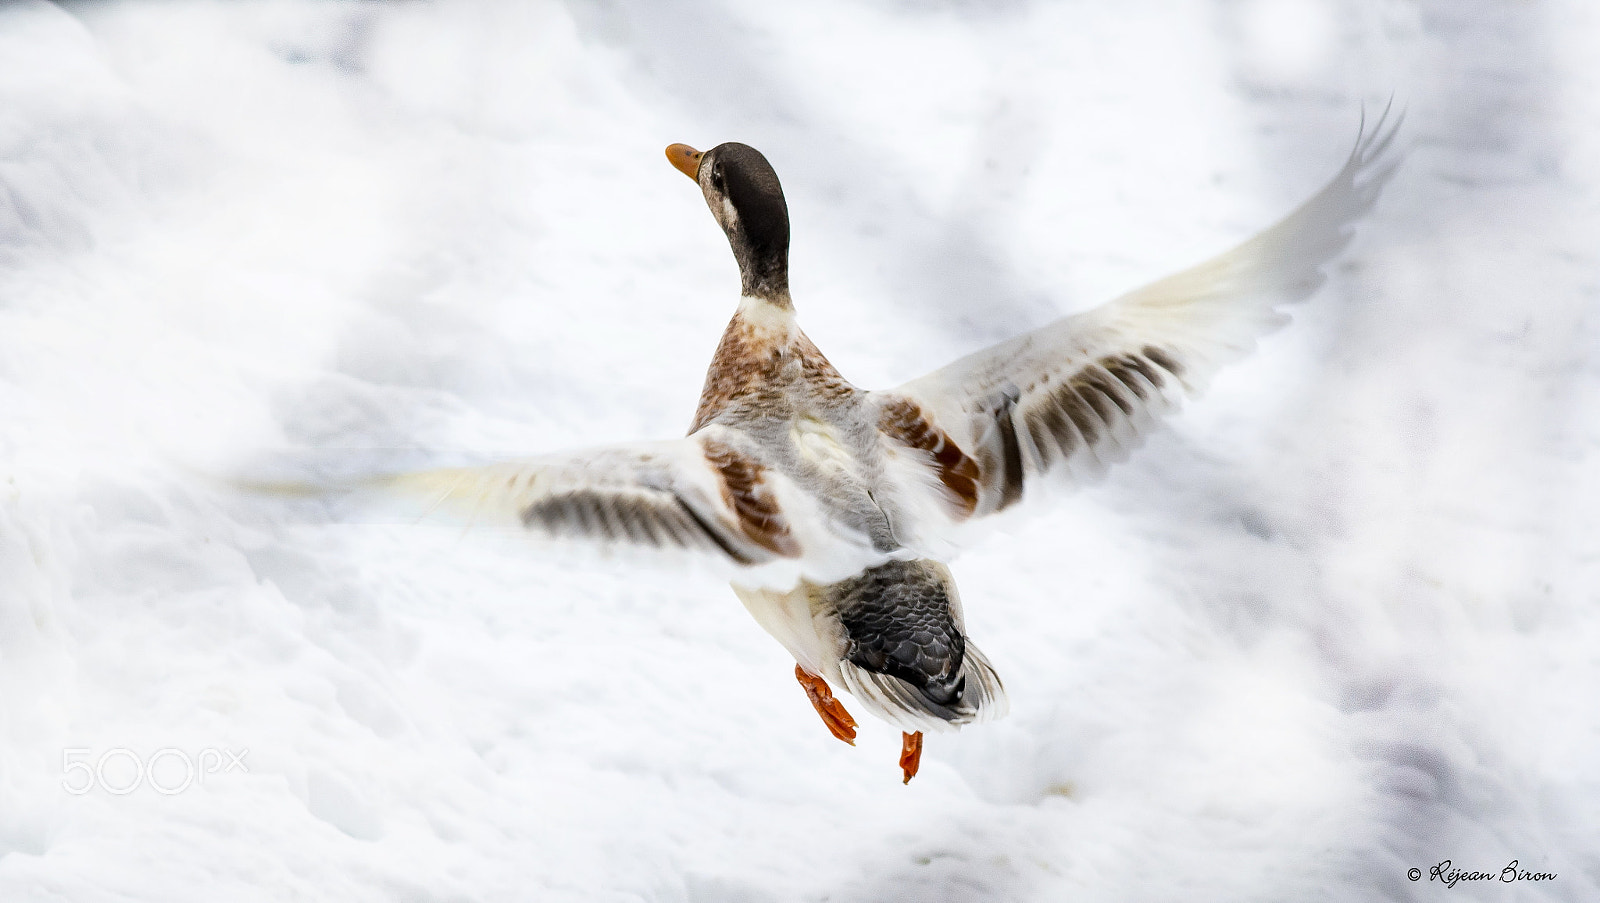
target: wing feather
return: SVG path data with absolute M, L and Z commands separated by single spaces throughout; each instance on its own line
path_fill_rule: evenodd
M 433 470 L 381 477 L 369 482 L 379 490 L 423 499 L 431 508 L 464 516 L 474 522 L 516 527 L 553 539 L 580 540 L 604 546 L 636 546 L 704 553 L 742 565 L 759 565 L 781 557 L 798 557 L 799 547 L 790 537 L 784 514 L 754 460 L 706 435 L 678 440 L 609 447 L 561 456 L 553 456 L 474 467 Z
M 1250 353 L 1258 339 L 1288 322 L 1281 306 L 1308 298 L 1325 280 L 1325 269 L 1350 242 L 1356 222 L 1369 210 L 1398 163 L 1391 151 L 1402 117 L 1386 111 L 1368 134 L 1364 125 L 1346 164 L 1323 188 L 1282 221 L 1220 256 L 1128 293 L 1096 309 L 1068 317 L 966 357 L 892 390 L 874 393 L 888 434 L 901 444 L 939 453 L 931 462 L 948 488 L 958 484 L 947 472 L 956 463 L 976 473 L 976 499 L 952 492 L 948 509 L 954 520 L 1001 511 L 1021 500 L 1025 488 L 1045 474 L 1061 475 L 1069 482 L 1088 482 L 1127 457 L 1165 414 L 1177 408 L 1185 395 L 1198 393 L 1219 368 Z

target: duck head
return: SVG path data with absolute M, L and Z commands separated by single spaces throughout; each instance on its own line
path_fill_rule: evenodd
M 786 203 L 776 172 L 758 150 L 732 141 L 702 152 L 681 143 L 668 146 L 665 154 L 673 166 L 697 182 L 713 215 L 725 232 L 741 271 L 742 294 L 763 299 L 784 308 L 791 308 L 787 275 L 790 232 Z

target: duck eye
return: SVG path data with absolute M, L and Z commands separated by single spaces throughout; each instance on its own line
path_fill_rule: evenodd
M 723 174 L 720 168 L 715 168 L 712 174 L 712 185 L 719 192 L 724 190 L 724 185 Z

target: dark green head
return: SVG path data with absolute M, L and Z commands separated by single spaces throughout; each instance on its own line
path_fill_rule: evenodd
M 678 143 L 666 149 L 669 162 L 699 183 L 708 206 L 724 230 L 741 271 L 743 294 L 762 298 L 789 307 L 787 271 L 790 234 L 786 202 L 777 175 L 764 156 L 750 146 L 730 141 L 703 153 Z

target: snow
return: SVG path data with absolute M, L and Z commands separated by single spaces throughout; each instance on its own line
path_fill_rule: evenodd
M 1600 12 L 1577 0 L 1327 0 L 734 4 L 192 2 L 0 5 L 0 895 L 8 901 L 702 901 L 1599 899 L 1600 474 L 1600 362 L 1594 248 L 1600 233 Z M 793 290 L 807 332 L 857 384 L 885 386 L 1223 249 L 1289 210 L 1343 162 L 1362 106 L 1375 113 L 1393 93 L 1407 110 L 1408 159 L 1325 290 L 1107 481 L 1015 522 L 954 562 L 971 631 L 1008 682 L 1010 717 L 929 742 L 921 776 L 901 786 L 894 729 L 872 721 L 854 750 L 829 738 L 792 679 L 791 664 L 714 576 L 542 551 L 429 524 L 343 522 L 318 505 L 263 502 L 211 478 L 288 450 L 417 464 L 681 435 L 739 282 L 701 196 L 660 157 L 665 144 L 742 140 L 764 150 L 785 180 L 794 226 Z M 1438 883 L 1426 873 L 1447 858 L 1457 869 L 1554 871 L 1551 881 Z M 216 766 L 177 793 L 185 763 Z

